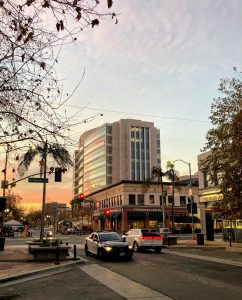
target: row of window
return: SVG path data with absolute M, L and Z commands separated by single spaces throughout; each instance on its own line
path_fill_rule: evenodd
M 133 194 L 129 194 L 129 205 L 144 205 L 144 194 L 137 194 L 139 195 Z M 166 196 L 168 197 L 164 197 L 164 205 L 172 205 L 173 199 L 173 197 L 171 196 Z M 180 196 L 180 205 L 178 206 L 182 206 L 185 207 L 187 202 L 186 200 L 186 196 Z M 148 198 L 149 203 L 147 204 L 155 204 L 155 196 L 153 195 L 149 195 L 149 200 Z M 160 206 L 162 206 L 162 197 L 160 194 Z
M 97 203 L 97 209 L 103 209 L 109 207 L 111 207 L 122 206 L 123 202 L 122 199 L 122 195 L 118 195 L 107 199 L 102 200 Z

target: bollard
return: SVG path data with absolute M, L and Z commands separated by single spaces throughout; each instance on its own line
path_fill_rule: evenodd
M 77 252 L 76 245 L 74 245 L 73 252 L 74 250 L 74 255 L 73 260 L 77 260 Z
M 56 259 L 55 264 L 60 264 L 60 255 L 59 248 L 57 245 L 56 252 Z

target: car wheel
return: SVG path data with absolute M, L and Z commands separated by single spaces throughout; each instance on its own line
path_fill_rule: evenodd
M 99 259 L 103 259 L 104 257 L 104 255 L 102 249 L 98 248 L 97 255 Z
M 138 252 L 139 251 L 139 247 L 136 241 L 133 243 L 133 248 L 134 252 Z
M 85 244 L 85 254 L 86 256 L 90 256 L 90 252 L 88 250 L 87 244 Z
M 128 260 L 132 260 L 133 254 L 129 254 L 127 255 L 126 256 L 127 261 Z
M 155 250 L 156 253 L 160 253 L 161 251 L 161 247 L 156 247 Z

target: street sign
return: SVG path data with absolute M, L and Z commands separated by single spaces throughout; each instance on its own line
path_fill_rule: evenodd
M 28 182 L 40 183 L 44 183 L 44 182 L 48 183 L 48 178 L 39 178 L 31 177 L 33 178 L 28 178 Z

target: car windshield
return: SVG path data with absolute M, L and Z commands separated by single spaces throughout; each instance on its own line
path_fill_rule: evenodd
M 99 238 L 100 242 L 111 241 L 121 241 L 123 240 L 121 236 L 117 233 L 114 232 L 112 233 L 99 234 Z

